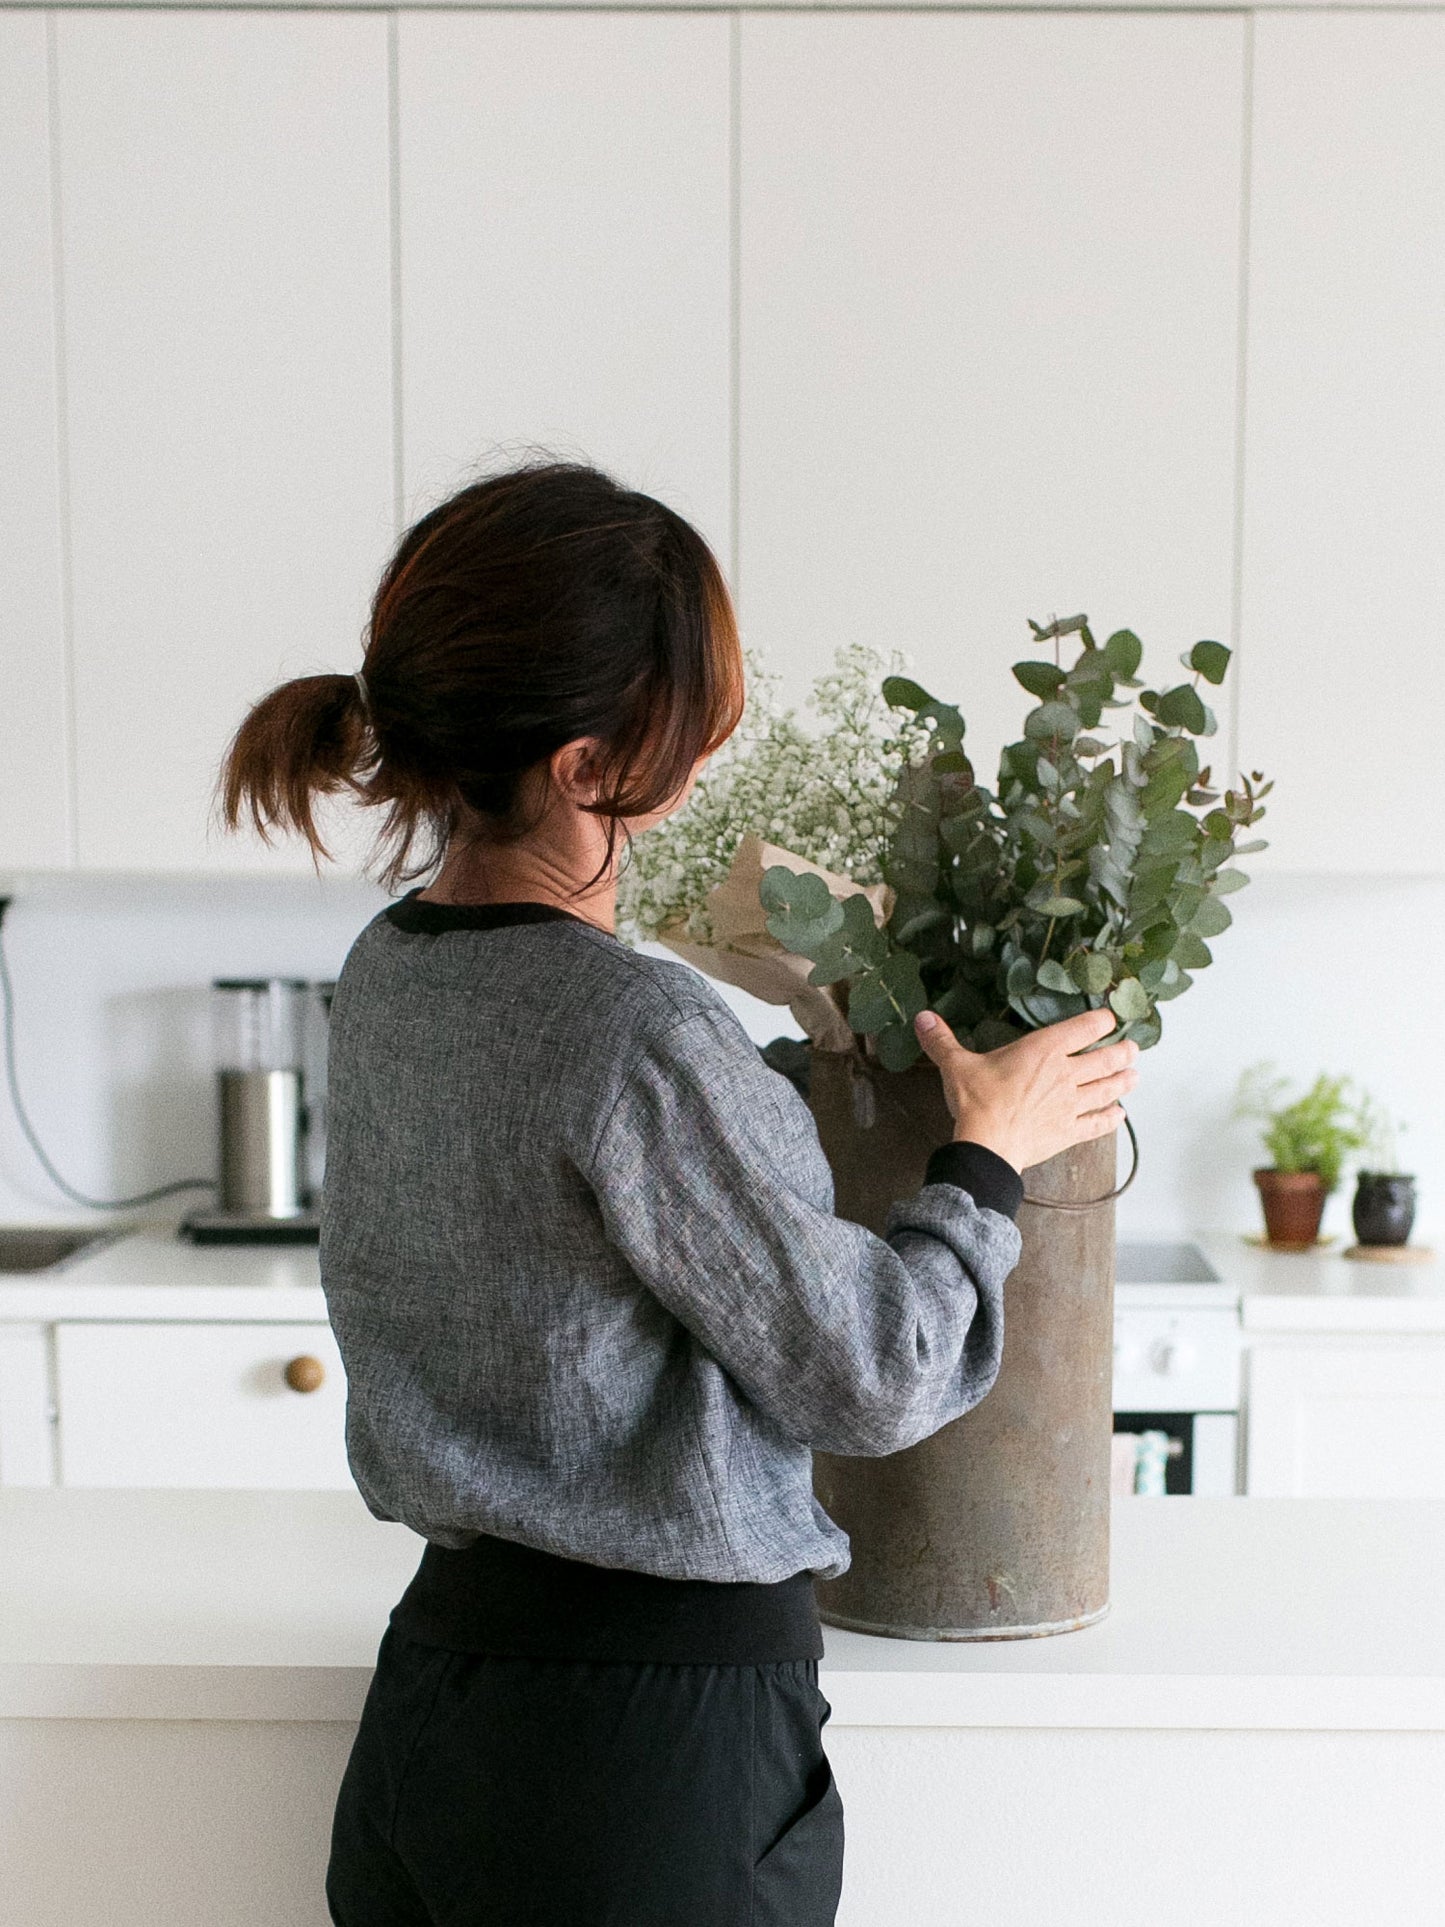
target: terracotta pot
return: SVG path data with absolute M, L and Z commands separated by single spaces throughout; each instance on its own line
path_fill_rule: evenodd
M 1026 1204 L 1021 1208 L 1022 1256 L 1005 1287 L 1004 1344 L 1000 1377 L 979 1405 L 916 1446 L 881 1459 L 815 1455 L 815 1488 L 825 1509 L 851 1535 L 853 1564 L 845 1575 L 817 1586 L 821 1616 L 831 1624 L 898 1637 L 940 1640 L 1007 1638 L 1069 1631 L 1098 1618 L 1108 1609 L 1113 1330 L 1114 1204 L 1074 1214 Z M 880 1232 L 892 1201 L 917 1191 L 929 1152 L 953 1135 L 939 1076 L 932 1064 L 860 1075 L 848 1053 L 813 1053 L 809 1099 L 834 1176 L 837 1212 Z M 1029 1195 L 1086 1203 L 1113 1190 L 1117 1134 L 1076 1147 L 1025 1174 Z
M 1282 1249 L 1306 1250 L 1316 1243 L 1327 1192 L 1322 1177 L 1316 1171 L 1286 1172 L 1271 1168 L 1257 1168 L 1252 1175 L 1260 1193 L 1269 1245 Z
M 1358 1174 L 1357 1187 L 1352 1207 L 1352 1220 L 1358 1242 L 1366 1246 L 1402 1246 L 1408 1241 L 1415 1214 L 1414 1176 L 1363 1171 Z

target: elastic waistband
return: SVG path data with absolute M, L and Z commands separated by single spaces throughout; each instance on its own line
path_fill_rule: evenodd
M 806 1570 L 776 1583 L 681 1580 L 572 1560 L 488 1534 L 457 1550 L 428 1543 L 417 1572 L 390 1617 L 406 1638 L 459 1651 L 578 1660 L 750 1665 L 821 1657 L 823 1648 L 811 1573 Z

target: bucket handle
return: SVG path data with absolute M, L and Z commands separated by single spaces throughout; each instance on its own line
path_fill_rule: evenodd
M 1023 1202 L 1043 1208 L 1072 1212 L 1085 1212 L 1116 1199 L 1124 1193 L 1134 1181 L 1139 1167 L 1139 1149 L 1137 1136 L 1126 1112 L 1123 1121 L 1130 1141 L 1131 1151 L 1131 1164 L 1128 1174 L 1122 1183 L 1100 1197 L 1093 1200 L 1081 1202 L 1070 1202 L 1032 1197 L 1025 1193 Z
M 1123 1121 L 1131 1145 L 1131 1166 L 1123 1182 L 1094 1200 L 1072 1202 L 1031 1197 L 1026 1191 L 1022 1202 L 1043 1208 L 1075 1213 L 1090 1211 L 1121 1196 L 1134 1182 L 1139 1166 L 1139 1144 L 1131 1121 L 1125 1111 Z M 873 1123 L 873 1107 L 879 1086 L 865 1058 L 860 1053 L 852 1056 L 850 1067 L 854 1083 L 854 1111 L 857 1122 L 865 1128 Z M 859 1098 L 865 1099 L 864 1106 L 860 1108 Z

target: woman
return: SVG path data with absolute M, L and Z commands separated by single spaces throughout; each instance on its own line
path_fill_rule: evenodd
M 347 1374 L 349 1463 L 369 1509 L 428 1540 L 416 1574 L 392 1613 L 336 1808 L 326 1894 L 339 1927 L 825 1927 L 842 1885 L 842 1808 L 821 1743 L 820 1635 L 811 1579 L 847 1568 L 848 1540 L 812 1498 L 809 1449 L 884 1455 L 923 1438 L 982 1399 L 1000 1368 L 1004 1280 L 1019 1258 L 1020 1169 L 1116 1127 L 1135 1074 L 1132 1043 L 1076 1055 L 1111 1029 L 1109 1012 L 1091 1012 L 982 1057 L 965 1052 L 939 1020 L 918 1030 L 943 1079 L 956 1131 L 881 1237 L 833 1215 L 831 1179 L 807 1105 L 768 1065 L 709 983 L 682 965 L 634 953 L 612 933 L 618 855 L 685 800 L 700 765 L 737 725 L 742 699 L 739 641 L 727 588 L 708 546 L 678 514 L 583 464 L 540 462 L 466 486 L 407 533 L 375 594 L 363 672 L 288 681 L 250 712 L 222 771 L 226 822 L 296 827 L 324 854 L 311 799 L 345 785 L 386 810 L 387 886 L 434 872 L 370 921 L 348 953 L 333 999 L 321 1275 Z

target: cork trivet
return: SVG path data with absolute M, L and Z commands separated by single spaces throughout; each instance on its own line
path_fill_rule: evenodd
M 1433 1249 L 1425 1246 L 1408 1244 L 1395 1246 L 1355 1244 L 1345 1249 L 1341 1255 L 1346 1258 L 1362 1261 L 1387 1264 L 1405 1264 L 1427 1262 L 1435 1256 Z

